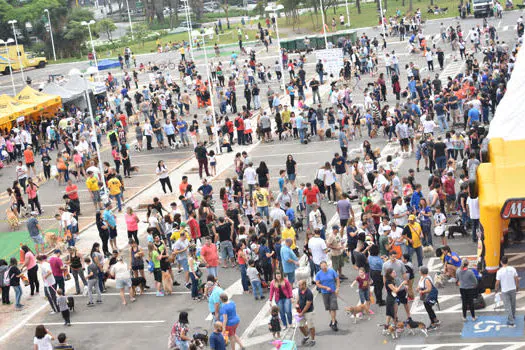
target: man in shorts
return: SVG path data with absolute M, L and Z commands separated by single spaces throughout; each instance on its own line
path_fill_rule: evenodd
M 177 262 L 183 269 L 185 277 L 186 287 L 188 289 L 191 284 L 189 281 L 189 274 L 188 255 L 189 241 L 186 236 L 186 232 L 182 231 L 180 234 L 180 238 L 174 243 L 173 248 L 173 254 L 175 255 Z
M 308 341 L 308 346 L 313 346 L 316 344 L 315 337 L 315 329 L 314 318 L 315 314 L 314 312 L 313 295 L 312 291 L 308 288 L 305 280 L 299 280 L 299 292 L 298 303 L 296 304 L 296 308 L 298 312 L 297 315 L 300 319 L 299 324 L 299 328 L 303 336 L 301 343 L 302 345 L 306 345 Z
M 328 235 L 326 242 L 327 247 L 331 249 L 331 256 L 332 266 L 335 271 L 339 274 L 339 278 L 343 280 L 348 278 L 342 274 L 342 268 L 344 265 L 344 254 L 343 256 L 344 248 L 344 239 L 346 238 L 342 231 L 340 233 L 340 228 L 337 224 L 332 227 L 332 233 Z
M 336 313 L 338 309 L 338 302 L 337 300 L 339 292 L 340 286 L 340 280 L 338 274 L 332 269 L 328 267 L 326 261 L 322 261 L 320 264 L 320 269 L 315 276 L 315 281 L 318 289 L 320 289 L 323 299 L 325 310 L 329 311 L 331 318 L 330 326 L 334 331 L 338 331 L 338 323 L 336 319 Z
M 98 179 L 95 177 L 93 172 L 88 170 L 87 175 L 88 173 L 88 177 L 86 180 L 86 186 L 88 190 L 90 193 L 93 203 L 95 207 L 95 210 L 102 210 L 102 204 L 100 192 L 100 188 L 98 183 Z
M 43 237 L 41 233 L 42 230 L 36 217 L 38 212 L 32 211 L 31 216 L 26 223 L 29 234 L 35 245 L 36 256 L 44 252 L 44 241 Z
M 32 146 L 27 146 L 26 150 L 23 153 L 26 165 L 28 171 L 27 173 L 30 177 L 31 175 L 31 170 L 33 171 L 34 177 L 38 177 L 37 176 L 35 165 L 34 154 L 32 148 Z

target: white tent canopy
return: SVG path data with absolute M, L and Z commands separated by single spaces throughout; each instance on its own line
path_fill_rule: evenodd
M 89 90 L 93 91 L 93 94 L 97 94 L 102 93 L 106 91 L 106 87 L 104 83 L 93 82 L 89 81 L 84 82 L 83 78 L 79 76 L 70 76 L 69 79 L 62 87 L 68 90 L 72 91 L 76 93 L 83 93 L 85 89 L 86 83 Z
M 44 93 L 52 95 L 56 95 L 60 96 L 63 102 L 67 102 L 75 99 L 81 96 L 82 92 L 75 92 L 71 90 L 65 88 L 60 85 L 53 82 L 49 82 L 51 83 L 46 84 L 42 91 Z
M 523 93 L 525 90 L 525 50 L 521 49 L 518 53 L 513 72 L 511 78 L 507 84 L 507 89 L 505 94 L 498 106 L 496 110 L 495 115 L 490 124 L 488 139 L 501 138 L 505 140 L 520 140 L 525 139 L 525 117 L 525 102 Z

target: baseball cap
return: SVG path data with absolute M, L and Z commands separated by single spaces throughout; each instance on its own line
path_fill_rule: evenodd
M 416 220 L 416 219 L 415 215 L 409 215 L 408 220 Z

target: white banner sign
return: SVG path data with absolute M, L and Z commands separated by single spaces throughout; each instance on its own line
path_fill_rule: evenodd
M 342 48 L 335 48 L 333 49 L 329 49 L 317 50 L 315 51 L 316 55 L 317 61 L 321 60 L 324 70 L 328 75 L 333 74 L 334 77 L 338 77 L 340 70 L 344 67 L 343 57 L 344 57 Z

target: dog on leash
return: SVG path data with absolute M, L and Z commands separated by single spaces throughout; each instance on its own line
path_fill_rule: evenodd
M 423 251 L 424 257 L 429 258 L 434 256 L 434 248 L 430 245 L 423 247 Z
M 63 238 L 57 235 L 53 232 L 47 232 L 44 234 L 44 238 L 45 246 L 52 247 L 56 249 L 58 249 L 63 250 L 64 242 Z
M 166 271 L 164 272 L 162 272 L 162 282 L 163 288 L 165 292 L 167 295 L 171 295 L 173 291 L 173 280 L 171 275 L 170 272 Z
M 415 321 L 411 319 L 409 319 L 404 322 L 405 329 L 412 335 L 415 335 L 418 330 L 428 338 L 428 334 L 426 325 L 422 322 Z
M 295 221 L 293 225 L 296 232 L 299 232 L 304 230 L 304 226 L 303 222 L 304 218 L 301 216 L 297 216 Z
M 439 272 L 437 273 L 436 274 L 434 280 L 434 285 L 438 288 L 443 288 L 447 280 L 447 276 L 444 274 Z
M 361 313 L 364 314 L 362 315 L 367 314 L 368 318 L 369 321 L 370 319 L 370 314 L 369 309 L 366 304 L 359 304 L 361 305 L 345 307 L 345 311 L 353 316 L 355 325 L 357 322 L 358 315 Z
M 465 228 L 461 219 L 458 219 L 455 223 L 455 225 L 449 225 L 448 228 L 447 237 L 450 239 L 455 239 L 454 235 L 455 233 L 459 233 L 464 237 L 468 236 L 468 234 Z

